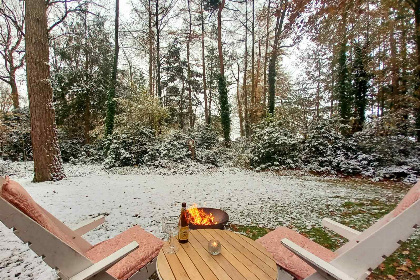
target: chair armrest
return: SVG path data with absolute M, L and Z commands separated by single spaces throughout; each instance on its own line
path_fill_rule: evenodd
M 105 222 L 105 216 L 98 216 L 98 217 L 91 219 L 86 220 L 82 222 L 75 226 L 72 230 L 81 237 L 83 235 Z
M 334 266 L 302 248 L 288 239 L 282 239 L 281 242 L 284 246 L 295 254 L 312 267 L 323 276 L 326 275 L 338 280 L 356 280 Z
M 119 261 L 127 255 L 139 247 L 139 244 L 134 241 L 112 254 L 100 261 L 96 263 L 75 275 L 68 280 L 84 280 L 89 279 L 97 274 L 105 271 L 113 265 Z
M 356 237 L 362 233 L 358 231 L 346 226 L 327 218 L 324 218 L 322 221 L 322 225 L 327 228 L 346 238 L 350 240 L 355 238 Z

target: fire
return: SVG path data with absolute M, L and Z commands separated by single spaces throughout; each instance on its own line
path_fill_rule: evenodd
M 212 213 L 206 214 L 203 210 L 199 209 L 198 209 L 196 204 L 195 204 L 188 209 L 189 223 L 197 225 L 210 225 L 217 224 L 217 222 L 213 220 L 215 219 L 215 218 Z

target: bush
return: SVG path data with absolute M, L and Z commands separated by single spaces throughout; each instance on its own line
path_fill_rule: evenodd
M 105 158 L 104 164 L 106 168 L 127 166 L 140 165 L 145 163 L 146 157 L 150 151 L 152 146 L 156 140 L 154 131 L 153 130 L 142 128 L 134 135 L 122 134 L 114 133 L 109 137 L 104 140 L 103 146 L 106 157 Z
M 350 175 L 359 174 L 363 169 L 359 159 L 363 158 L 363 154 L 358 153 L 357 146 L 352 138 L 346 137 L 341 134 L 342 126 L 338 120 L 333 119 L 331 120 L 323 120 L 315 122 L 310 127 L 306 138 L 302 145 L 303 151 L 301 156 L 302 162 L 306 165 L 306 169 L 317 172 L 338 172 Z
M 270 122 L 265 127 L 264 124 L 257 127 L 256 128 L 250 142 L 250 166 L 264 169 L 273 166 L 279 166 L 291 168 L 294 168 L 299 161 L 298 152 L 299 154 L 300 139 L 287 130 L 282 128 L 280 123 L 274 122 Z
M 8 159 L 14 161 L 28 160 L 32 160 L 32 150 L 30 132 L 30 117 L 28 108 L 24 108 L 22 109 L 11 112 L 7 112 L 2 115 L 0 121 L 0 138 L 2 150 L 1 152 L 4 160 Z

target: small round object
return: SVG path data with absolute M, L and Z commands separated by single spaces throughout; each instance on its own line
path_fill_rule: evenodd
M 220 241 L 216 240 L 210 240 L 208 244 L 208 249 L 210 254 L 215 255 L 221 254 L 220 253 L 221 249 L 221 245 Z

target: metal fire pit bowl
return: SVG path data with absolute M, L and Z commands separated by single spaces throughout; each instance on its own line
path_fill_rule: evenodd
M 197 209 L 202 210 L 207 214 L 208 214 L 212 213 L 215 218 L 216 223 L 218 224 L 208 225 L 197 225 L 190 223 L 189 226 L 190 229 L 224 229 L 225 226 L 229 219 L 229 217 L 227 213 L 222 210 L 213 208 L 199 208 Z

